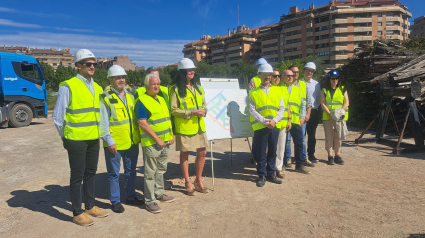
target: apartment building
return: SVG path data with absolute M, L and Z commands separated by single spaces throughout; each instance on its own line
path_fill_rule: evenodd
M 126 70 L 132 70 L 132 71 L 136 70 L 136 66 L 135 63 L 132 63 L 131 58 L 130 60 L 128 56 L 116 56 L 112 59 L 113 58 L 99 58 L 98 61 L 98 67 L 101 68 L 109 69 L 110 67 L 114 65 L 118 65 L 122 67 Z
M 74 67 L 74 56 L 70 52 L 68 48 L 61 50 L 56 50 L 55 48 L 45 49 L 30 48 L 26 46 L 25 47 L 21 46 L 4 46 L 0 47 L 0 51 L 5 52 L 22 54 L 29 55 L 34 57 L 38 60 L 47 64 L 51 65 L 56 72 L 57 67 L 60 66 L 68 67 L 69 66 Z
M 74 67 L 74 57 L 75 56 L 70 53 L 70 49 L 67 48 L 62 50 L 57 50 L 53 48 L 49 49 L 40 49 L 34 48 L 25 54 L 30 55 L 43 62 L 52 66 L 55 72 L 59 65 L 60 66 L 68 67 L 69 66 Z
M 300 9 L 296 6 L 289 9 L 289 14 L 282 15 L 278 23 L 253 29 L 240 29 L 235 33 L 228 32 L 228 36 L 204 37 L 199 40 L 185 45 L 183 52 L 186 57 L 198 60 L 204 60 L 209 63 L 213 64 L 229 63 L 233 64 L 240 61 L 232 61 L 230 57 L 226 57 L 230 47 L 230 43 L 233 36 L 241 47 L 240 57 L 254 63 L 258 58 L 263 57 L 271 63 L 282 61 L 288 59 L 294 59 L 306 57 L 310 55 L 316 55 L 325 61 L 325 67 L 336 68 L 345 63 L 346 59 L 353 56 L 355 48 L 361 43 L 372 44 L 374 40 L 380 38 L 404 40 L 408 38 L 410 24 L 408 20 L 412 15 L 407 8 L 397 0 L 332 0 L 328 5 L 317 7 L 313 4 L 306 10 Z M 237 33 L 246 37 L 235 37 Z
M 184 46 L 183 52 L 185 58 L 190 58 L 194 60 L 203 60 L 213 65 L 218 65 L 226 63 L 233 65 L 235 65 L 242 60 L 250 61 L 253 51 L 253 45 L 256 41 L 255 35 L 257 35 L 259 28 L 250 29 L 245 26 L 240 26 L 232 31 L 228 28 L 228 34 L 214 37 L 208 36 L 203 36 L 200 40 L 189 43 Z
M 424 37 L 425 35 L 425 16 L 422 16 L 415 19 L 414 18 L 414 23 L 410 28 L 412 37 L 413 36 L 417 36 Z

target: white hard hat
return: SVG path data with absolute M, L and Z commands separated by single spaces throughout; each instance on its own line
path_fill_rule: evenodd
M 82 60 L 89 58 L 94 58 L 95 62 L 97 59 L 91 51 L 87 49 L 81 49 L 77 51 L 74 58 L 74 62 L 76 63 L 81 61 Z
M 316 66 L 314 62 L 308 62 L 308 64 L 307 62 L 303 68 L 310 68 L 314 70 L 315 72 L 316 70 Z
M 117 65 L 115 65 L 111 66 L 108 70 L 107 77 L 109 78 L 114 76 L 127 75 L 125 71 L 121 66 Z
M 191 69 L 196 68 L 192 60 L 188 58 L 182 58 L 178 63 L 178 70 L 183 69 Z
M 257 66 L 264 64 L 268 63 L 267 62 L 264 58 L 261 58 L 257 60 L 256 65 Z
M 270 64 L 266 63 L 261 65 L 260 65 L 258 69 L 258 73 L 273 73 L 273 68 Z

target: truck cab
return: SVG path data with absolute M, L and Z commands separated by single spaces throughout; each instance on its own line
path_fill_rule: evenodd
M 28 126 L 31 122 L 33 118 L 47 118 L 48 113 L 46 100 L 47 98 L 47 92 L 44 79 L 44 71 L 42 67 L 34 57 L 20 54 L 0 52 L 0 127 L 5 127 L 9 126 L 14 127 L 19 127 Z

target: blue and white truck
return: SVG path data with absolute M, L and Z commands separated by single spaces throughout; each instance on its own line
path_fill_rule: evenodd
M 33 118 L 47 118 L 48 113 L 46 100 L 47 98 L 47 92 L 44 79 L 44 70 L 42 66 L 34 57 L 26 55 L 2 52 L 0 52 L 0 127 L 19 127 L 28 126 L 31 122 Z

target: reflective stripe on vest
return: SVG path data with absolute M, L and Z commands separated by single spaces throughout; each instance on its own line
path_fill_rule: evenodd
M 160 89 L 162 93 L 164 99 L 167 105 L 169 110 L 170 110 L 170 105 L 169 100 L 170 102 L 169 95 L 169 90 L 168 88 L 164 86 L 160 86 Z M 145 86 L 141 87 L 136 90 L 137 94 L 136 94 L 138 98 L 141 95 L 145 94 L 146 90 Z M 161 95 L 156 95 L 159 96 Z
M 302 99 L 304 100 L 306 106 L 307 104 L 307 88 L 306 83 L 304 79 L 300 79 L 299 81 L 298 79 L 298 86 L 300 89 L 302 94 L 300 95 L 302 95 Z
M 249 94 L 250 99 L 254 102 L 255 106 L 257 112 L 267 119 L 272 119 L 277 116 L 279 109 L 280 102 L 283 96 L 280 87 L 276 86 L 270 86 L 268 96 L 261 88 L 257 88 L 250 91 Z M 267 127 L 264 124 L 254 119 L 254 117 L 250 116 L 250 120 L 254 131 Z M 279 121 L 275 126 L 280 129 L 281 124 Z
M 260 80 L 262 79 L 257 76 L 253 77 L 253 78 L 255 86 L 255 88 L 258 88 L 261 84 L 262 81 Z
M 66 139 L 79 141 L 84 140 L 91 140 L 98 139 L 100 134 L 99 127 L 100 112 L 99 105 L 99 98 L 103 91 L 103 90 L 97 83 L 93 81 L 94 91 L 94 96 L 92 93 L 84 82 L 80 78 L 74 77 L 61 83 L 60 86 L 65 86 L 69 88 L 70 94 L 70 104 L 66 110 L 64 121 L 64 136 Z
M 290 112 L 291 116 L 291 123 L 299 125 L 300 116 L 300 112 L 302 96 L 303 93 L 299 86 L 293 85 L 291 87 L 291 92 L 290 94 L 288 88 L 285 84 L 281 87 L 286 91 L 288 99 Z M 285 109 L 284 118 L 288 118 L 288 111 L 286 110 Z
M 132 94 L 128 93 L 125 94 L 126 99 L 127 107 L 118 95 L 113 91 L 111 90 L 101 95 L 106 104 L 110 109 L 111 113 L 109 120 L 109 127 L 110 133 L 115 143 L 118 150 L 125 150 L 129 149 L 133 145 L 137 145 L 140 141 L 138 126 L 138 122 L 136 119 L 134 111 L 134 98 Z M 102 146 L 107 147 L 105 140 Z
M 194 87 L 195 95 L 186 87 L 186 97 L 180 97 L 177 86 L 174 86 L 172 90 L 175 90 L 176 95 L 180 103 L 179 108 L 182 110 L 194 111 L 196 110 L 205 109 L 202 107 L 204 99 L 204 91 L 201 86 L 198 85 L 200 92 Z M 187 135 L 192 135 L 197 134 L 200 128 L 202 132 L 205 132 L 205 126 L 204 117 L 193 116 L 189 119 L 178 117 L 174 117 L 175 129 L 176 133 Z
M 145 93 L 141 94 L 137 100 L 141 102 L 152 115 L 147 119 L 147 123 L 161 140 L 165 142 L 173 139 L 172 125 L 171 123 L 169 110 L 164 98 L 159 96 L 157 101 L 152 97 Z M 145 147 L 157 144 L 155 140 L 145 133 L 141 127 L 140 132 L 141 143 L 142 147 Z
M 328 108 L 330 112 L 331 112 L 338 108 L 342 108 L 345 100 L 344 95 L 342 92 L 344 88 L 343 86 L 338 88 L 337 87 L 334 94 L 332 98 L 328 89 L 324 88 L 323 89 L 325 95 L 326 101 L 326 105 Z M 330 120 L 330 118 L 323 110 L 323 113 L 322 120 Z M 348 106 L 347 109 L 345 111 L 345 116 L 344 120 L 348 120 L 349 113 L 348 112 Z

